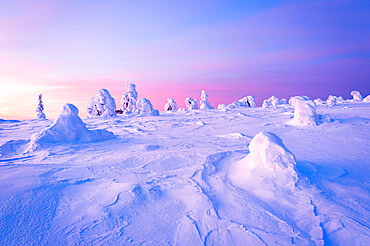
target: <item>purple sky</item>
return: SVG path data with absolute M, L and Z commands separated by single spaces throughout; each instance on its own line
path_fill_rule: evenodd
M 199 98 L 202 88 L 207 91 L 211 103 L 215 108 L 220 103 L 230 103 L 247 95 L 254 95 L 259 105 L 264 99 L 274 95 L 281 98 L 304 94 L 310 97 L 326 99 L 329 94 L 340 95 L 349 99 L 351 90 L 358 90 L 365 96 L 370 93 L 370 4 L 369 0 L 359 1 L 324 0 L 316 1 L 174 1 L 37 1 L 14 1 L 0 0 L 0 118 L 25 119 L 35 119 L 38 93 L 44 93 L 45 114 L 49 118 L 56 118 L 65 103 L 73 103 L 79 108 L 81 116 L 86 116 L 86 107 L 90 98 L 101 88 L 107 88 L 115 99 L 118 106 L 126 84 L 135 82 L 140 97 L 147 97 L 157 109 L 162 110 L 167 97 L 173 97 L 180 107 L 184 107 L 184 99 L 188 97 Z

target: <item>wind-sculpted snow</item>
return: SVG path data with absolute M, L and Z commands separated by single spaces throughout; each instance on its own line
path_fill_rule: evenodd
M 108 131 L 114 133 L 115 138 L 108 141 L 83 141 L 49 142 L 36 151 L 24 153 L 23 149 L 28 143 L 30 136 L 48 128 L 52 122 L 48 120 L 12 121 L 0 121 L 0 245 L 238 245 L 347 245 L 366 245 L 370 239 L 369 208 L 370 200 L 368 191 L 369 175 L 370 103 L 347 103 L 333 106 L 317 105 L 317 115 L 327 115 L 332 120 L 315 127 L 299 127 L 288 124 L 294 114 L 294 107 L 278 107 L 273 110 L 263 110 L 259 108 L 236 107 L 225 110 L 178 110 L 170 113 L 161 111 L 158 116 L 130 114 L 123 114 L 116 117 L 83 119 L 84 129 Z M 76 120 L 77 110 L 71 106 L 65 109 Z M 62 127 L 52 129 L 55 134 L 67 131 Z M 68 122 L 64 116 L 58 122 Z
M 142 98 L 138 100 L 136 104 L 136 108 L 135 113 L 139 114 L 140 115 L 157 115 L 159 114 L 158 110 L 153 109 L 153 107 L 151 103 L 148 99 L 144 98 Z
M 290 99 L 290 103 L 294 108 L 294 113 L 293 124 L 304 126 L 312 126 L 317 125 L 316 104 L 306 96 L 295 96 Z
M 38 148 L 44 145 L 52 143 L 67 142 L 74 142 L 79 141 L 84 142 L 95 141 L 99 141 L 111 139 L 114 137 L 112 133 L 108 131 L 102 129 L 94 130 L 88 130 L 78 115 L 78 109 L 74 105 L 70 104 L 66 104 L 63 108 L 62 112 L 52 125 L 44 129 L 40 132 L 32 136 L 29 148 L 30 151 L 36 150 Z
M 106 89 L 100 89 L 97 94 L 96 96 L 91 98 L 87 109 L 89 117 L 98 117 L 115 116 L 116 106 L 115 101 L 114 99 Z

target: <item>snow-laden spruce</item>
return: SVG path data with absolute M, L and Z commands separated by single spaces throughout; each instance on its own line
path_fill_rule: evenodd
M 40 132 L 32 136 L 30 144 L 28 151 L 32 151 L 38 148 L 51 143 L 66 142 L 73 142 L 78 141 L 82 142 L 99 141 L 115 138 L 114 137 L 113 133 L 103 129 L 93 130 L 88 130 L 85 124 L 78 115 L 79 111 L 74 105 L 70 104 L 66 104 L 63 108 L 61 113 L 51 126 L 44 129 Z
M 145 98 L 142 98 L 138 100 L 136 104 L 136 108 L 135 113 L 139 114 L 140 115 L 157 115 L 159 114 L 158 110 L 155 110 L 152 105 L 150 101 L 149 100 Z
M 293 124 L 304 126 L 312 126 L 317 125 L 316 104 L 310 99 L 306 96 L 293 96 L 289 101 L 289 102 L 294 108 L 294 113 Z
M 363 99 L 363 98 L 359 91 L 352 91 L 351 94 L 353 98 L 353 101 L 362 101 Z
M 176 102 L 171 98 L 167 98 L 167 102 L 164 107 L 164 110 L 167 111 L 172 111 L 176 110 L 177 106 Z
M 208 97 L 209 98 L 205 90 L 203 90 L 201 91 L 201 95 L 200 108 L 201 110 L 214 109 L 210 104 L 208 101 Z
M 46 117 L 43 111 L 44 111 L 44 107 L 42 99 L 42 94 L 40 94 L 38 98 L 38 106 L 36 110 L 37 114 L 37 119 L 46 119 Z
M 188 96 L 185 100 L 185 104 L 188 109 L 189 110 L 193 110 L 198 109 L 198 101 L 197 99 L 193 99 L 189 97 Z
M 298 180 L 295 157 L 285 146 L 280 138 L 274 134 L 269 132 L 259 132 L 252 140 L 249 145 L 249 153 L 245 158 L 231 166 L 229 176 L 232 183 L 253 194 L 263 201 L 276 209 L 284 210 L 288 218 L 294 220 L 298 228 L 308 233 L 311 242 L 307 244 L 320 245 L 324 245 L 323 236 L 323 231 L 320 225 L 320 220 L 314 212 L 315 207 L 311 205 L 311 198 L 295 186 Z
M 97 95 L 91 98 L 87 109 L 88 115 L 88 117 L 92 118 L 94 117 L 98 117 L 115 116 L 116 106 L 115 100 L 114 99 L 106 89 L 100 89 L 97 93 Z
M 136 110 L 136 104 L 138 96 L 138 94 L 136 90 L 136 85 L 134 84 L 130 84 L 126 85 L 126 91 L 123 95 L 121 101 L 121 109 L 116 111 L 118 112 L 116 113 L 120 113 L 127 112 L 125 113 L 135 112 Z
M 278 105 L 282 105 L 287 104 L 287 103 L 286 99 L 283 99 L 279 100 L 276 96 L 272 96 L 268 99 L 266 99 L 263 101 L 262 108 L 274 107 L 274 108 L 278 106 Z

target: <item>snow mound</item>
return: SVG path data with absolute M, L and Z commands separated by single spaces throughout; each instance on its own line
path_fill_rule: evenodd
M 296 96 L 290 99 L 290 103 L 294 106 L 294 114 L 293 123 L 297 125 L 306 126 L 310 126 L 317 125 L 316 104 L 306 96 Z
M 336 105 L 337 101 L 337 97 L 335 96 L 329 95 L 327 101 L 326 100 L 327 105 L 332 106 Z
M 167 98 L 167 102 L 164 107 L 164 110 L 167 111 L 172 111 L 176 110 L 177 106 L 176 102 L 171 98 Z
M 95 117 L 100 117 L 115 116 L 116 106 L 115 100 L 114 99 L 106 89 L 100 89 L 97 93 L 97 95 L 91 98 L 87 109 L 88 113 L 88 117 L 92 118 Z
M 227 104 L 219 104 L 217 108 L 218 109 L 226 109 L 227 108 Z
M 159 115 L 159 114 L 158 110 L 153 109 L 153 107 L 151 103 L 148 99 L 144 98 L 142 98 L 138 100 L 136 104 L 136 108 L 135 113 L 139 114 L 140 115 Z
M 243 97 L 243 98 L 236 101 L 228 105 L 224 104 L 220 104 L 218 105 L 218 109 L 230 109 L 238 107 L 256 107 L 255 98 L 254 96 L 250 95 L 249 96 Z
M 134 84 L 130 84 L 126 85 L 126 91 L 123 95 L 121 101 L 121 109 L 116 112 L 121 113 L 125 112 L 127 113 L 134 112 L 136 109 L 136 103 L 138 96 L 138 94 L 136 90 L 136 85 Z
M 363 99 L 363 97 L 361 95 L 359 91 L 352 91 L 351 94 L 353 97 L 353 101 L 362 101 Z
M 208 101 L 208 97 L 209 98 L 205 90 L 202 90 L 201 94 L 200 109 L 204 110 L 209 109 L 214 109 L 210 104 Z
M 321 98 L 316 98 L 318 99 L 314 99 L 314 101 L 316 105 L 324 105 L 325 104 L 325 100 L 324 102 Z
M 250 153 L 237 164 L 237 168 L 231 173 L 231 177 L 234 183 L 238 184 L 260 197 L 271 199 L 274 197 L 274 190 L 278 189 L 289 190 L 294 190 L 297 179 L 297 174 L 295 170 L 295 157 L 284 145 L 281 139 L 273 133 L 267 132 L 259 132 L 252 140 L 249 145 Z
M 369 95 L 363 99 L 363 102 L 370 102 L 370 95 Z
M 78 115 L 78 108 L 71 104 L 66 104 L 63 108 L 62 113 L 58 117 L 53 123 L 52 125 L 44 129 L 40 132 L 32 136 L 29 148 L 27 150 L 32 151 L 42 146 L 49 143 L 66 142 L 72 142 L 79 141 L 83 142 L 98 141 L 106 140 L 114 138 L 114 134 L 106 130 L 101 129 L 97 130 L 88 130 L 86 126 Z
M 193 99 L 189 97 L 188 96 L 185 100 L 186 108 L 187 106 L 188 110 L 191 110 L 198 109 L 198 103 L 197 99 Z

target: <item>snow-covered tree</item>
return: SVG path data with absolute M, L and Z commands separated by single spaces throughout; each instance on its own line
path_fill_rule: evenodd
M 171 111 L 176 110 L 177 106 L 176 102 L 171 98 L 169 98 L 168 97 L 167 102 L 164 107 L 164 110 L 167 111 Z
M 117 113 L 121 113 L 126 112 L 126 113 L 135 112 L 136 108 L 136 104 L 138 96 L 138 94 L 136 90 L 136 85 L 134 84 L 130 84 L 126 85 L 126 91 L 123 95 L 121 101 L 121 109 L 116 111 Z
M 198 103 L 197 99 L 193 99 L 189 97 L 188 96 L 185 100 L 186 108 L 187 106 L 188 110 L 191 110 L 198 109 Z
M 98 117 L 115 116 L 116 106 L 115 101 L 114 99 L 106 89 L 100 89 L 97 93 L 97 95 L 91 98 L 87 109 L 89 118 L 90 117 Z
M 361 95 L 359 91 L 352 91 L 351 94 L 353 97 L 353 101 L 362 101 L 363 99 L 363 97 Z
M 44 111 L 44 107 L 42 99 L 42 94 L 40 94 L 38 98 L 38 106 L 36 110 L 37 114 L 37 119 L 46 119 L 46 117 L 43 111 Z
M 208 96 L 205 90 L 202 90 L 201 94 L 200 109 L 204 110 L 209 109 L 213 109 L 213 108 L 208 101 Z
M 159 114 L 158 110 L 153 109 L 153 107 L 151 103 L 148 99 L 144 98 L 140 98 L 136 103 L 136 108 L 135 113 L 139 114 L 140 115 L 157 115 Z
M 291 105 L 294 106 L 294 115 L 293 122 L 298 125 L 309 126 L 317 125 L 316 104 L 310 99 L 306 96 L 295 96 L 290 99 Z
M 329 95 L 327 100 L 326 103 L 327 105 L 332 106 L 336 105 L 337 101 L 337 97 L 332 95 Z
M 265 99 L 263 102 L 262 106 L 263 108 L 272 107 L 277 107 L 279 105 L 287 104 L 287 103 L 286 99 L 283 99 L 279 100 L 276 96 L 272 96 L 268 99 Z

